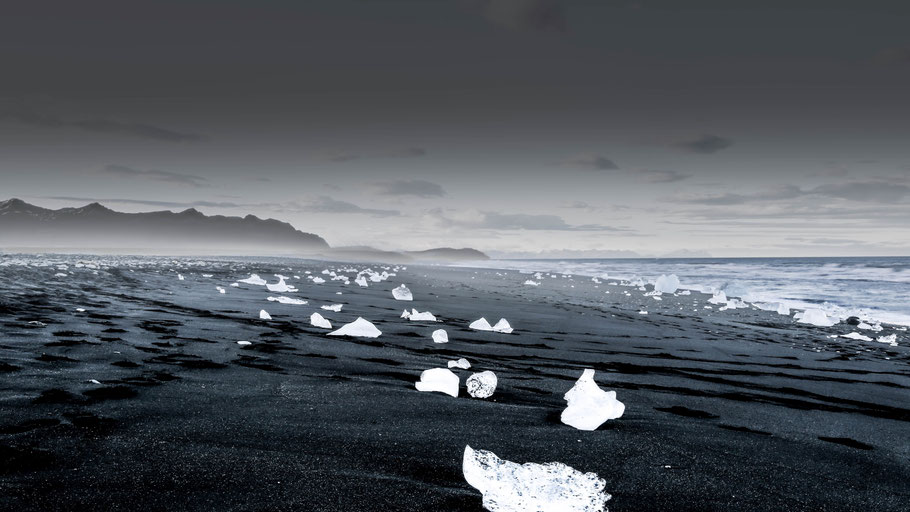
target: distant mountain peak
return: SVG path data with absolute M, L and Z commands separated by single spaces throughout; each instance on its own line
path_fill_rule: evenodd
M 317 235 L 299 231 L 290 224 L 272 219 L 261 219 L 250 214 L 245 217 L 207 216 L 193 207 L 178 213 L 163 211 L 128 214 L 112 210 L 96 202 L 80 207 L 54 210 L 37 207 L 19 199 L 14 198 L 0 202 L 0 248 L 79 249 L 88 251 L 129 250 L 167 254 L 186 252 L 197 254 L 310 254 L 330 248 L 325 240 Z M 181 222 L 191 218 L 192 222 Z

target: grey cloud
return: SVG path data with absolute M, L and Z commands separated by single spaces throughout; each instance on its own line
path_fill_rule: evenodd
M 892 64 L 910 64 L 910 47 L 892 47 L 880 50 L 873 58 L 874 62 L 887 65 Z
M 162 182 L 185 186 L 198 187 L 203 187 L 208 186 L 205 178 L 189 175 L 157 170 L 138 170 L 122 165 L 109 165 L 100 171 L 101 173 L 112 177 L 142 179 Z
M 427 180 L 398 180 L 387 182 L 381 182 L 372 184 L 378 194 L 382 195 L 397 196 L 413 196 L 425 198 L 434 197 L 441 197 L 445 195 L 444 189 L 438 184 L 428 181 Z
M 703 154 L 712 154 L 728 148 L 733 145 L 733 140 L 728 138 L 710 134 L 706 134 L 694 140 L 684 142 L 680 144 L 681 147 L 691 152 Z
M 738 205 L 756 201 L 768 201 L 797 198 L 805 193 L 796 186 L 786 185 L 777 187 L 773 187 L 753 194 L 744 194 L 726 193 L 717 195 L 685 198 L 678 199 L 675 201 L 685 203 L 707 205 Z
M 26 109 L 15 109 L 0 113 L 0 119 L 9 119 L 26 125 L 50 128 L 63 128 L 70 127 L 96 133 L 111 133 L 169 142 L 196 142 L 204 139 L 201 135 L 180 132 L 152 125 L 137 123 L 127 123 L 101 118 L 83 120 L 69 121 L 52 115 L 44 114 Z
M 353 203 L 334 199 L 328 196 L 319 196 L 313 200 L 302 204 L 296 203 L 286 209 L 294 210 L 303 212 L 320 213 L 349 214 L 363 214 L 378 217 L 386 217 L 399 216 L 401 213 L 395 210 L 387 210 L 363 208 Z
M 325 159 L 332 162 L 345 162 L 364 159 L 387 158 L 417 158 L 426 156 L 428 153 L 428 149 L 417 147 L 409 147 L 411 148 L 395 149 L 386 151 L 361 153 L 352 151 L 333 151 L 329 152 L 325 155 Z
M 569 159 L 564 162 L 564 165 L 596 170 L 616 170 L 620 168 L 615 162 L 601 155 L 579 155 Z
M 432 217 L 442 226 L 449 227 L 472 229 L 548 231 L 595 231 L 632 232 L 628 229 L 594 224 L 580 225 L 570 225 L 562 218 L 556 215 L 540 214 L 505 213 L 486 211 L 482 211 L 469 218 L 451 218 L 446 216 L 442 210 L 434 209 L 427 213 Z
M 560 0 L 480 0 L 479 4 L 485 17 L 492 22 L 512 29 L 563 32 L 567 31 L 567 26 L 564 1 Z
M 901 184 L 881 182 L 852 182 L 846 183 L 823 185 L 817 187 L 808 192 L 809 193 L 861 202 L 879 202 L 892 203 L 897 202 L 910 195 L 910 187 Z
M 665 183 L 682 181 L 692 176 L 675 171 L 657 170 L 645 170 L 644 169 L 635 171 L 637 175 L 646 181 L 652 183 Z

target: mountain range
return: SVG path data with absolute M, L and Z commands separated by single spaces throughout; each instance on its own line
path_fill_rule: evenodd
M 321 236 L 296 230 L 290 223 L 248 215 L 244 217 L 208 216 L 192 208 L 180 212 L 162 211 L 135 213 L 116 212 L 96 202 L 77 208 L 46 209 L 15 198 L 0 202 L 0 249 L 9 251 L 30 250 L 73 252 L 105 252 L 161 254 L 276 255 L 323 257 L 338 259 L 388 261 L 488 259 L 486 255 L 473 249 L 459 249 L 441 248 L 418 252 L 381 251 L 367 247 L 333 249 Z

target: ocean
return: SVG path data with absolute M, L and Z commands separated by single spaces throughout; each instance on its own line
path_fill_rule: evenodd
M 619 280 L 631 280 L 639 278 L 652 283 L 662 274 L 674 274 L 679 277 L 682 288 L 709 293 L 722 289 L 728 297 L 737 297 L 749 302 L 780 302 L 793 309 L 819 308 L 832 316 L 843 318 L 854 315 L 865 319 L 892 324 L 910 326 L 910 257 L 852 257 L 848 258 L 706 258 L 680 259 L 514 259 L 473 262 L 469 266 L 536 272 L 544 272 L 603 277 Z

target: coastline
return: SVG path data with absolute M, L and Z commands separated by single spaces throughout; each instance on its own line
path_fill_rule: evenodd
M 364 264 L 309 262 L 200 262 L 180 268 L 176 260 L 163 265 L 67 269 L 68 279 L 52 279 L 55 267 L 0 268 L 4 330 L 2 349 L 2 452 L 6 469 L 0 476 L 0 508 L 21 510 L 110 509 L 252 510 L 482 510 L 479 493 L 465 483 L 460 464 L 465 444 L 520 462 L 561 462 L 606 479 L 610 510 L 901 510 L 906 503 L 910 453 L 905 437 L 910 414 L 906 401 L 910 380 L 908 347 L 827 337 L 853 330 L 842 323 L 828 329 L 796 324 L 772 312 L 742 309 L 721 312 L 704 309 L 704 295 L 647 297 L 636 289 L 563 276 L 535 287 L 522 285 L 528 275 L 512 271 L 413 265 L 370 287 L 294 280 L 306 305 L 268 303 L 265 288 L 250 286 L 214 290 L 256 272 L 274 282 L 273 274 L 320 275 L 323 269 L 363 269 Z M 585 368 L 596 369 L 596 381 L 626 404 L 626 414 L 593 432 L 580 432 L 558 422 L 564 395 Z M 472 370 L 459 372 L 463 387 L 458 398 L 413 389 L 421 371 L 463 357 L 472 362 Z M 363 316 L 384 332 L 376 339 L 329 337 L 306 321 L 322 304 L 344 303 L 341 313 L 321 311 L 337 325 Z M 470 399 L 462 382 L 474 371 L 495 371 L 500 384 L 491 400 Z M 509 319 L 513 334 L 471 331 L 466 325 L 479 317 Z M 433 312 L 441 323 L 409 322 L 399 317 L 404 306 Z M 414 292 L 414 302 L 394 301 L 390 290 L 403 282 Z M 449 331 L 449 344 L 433 344 L 429 333 L 440 327 Z M 273 321 L 258 320 L 258 310 L 267 308 Z

